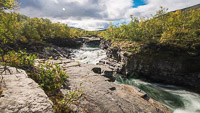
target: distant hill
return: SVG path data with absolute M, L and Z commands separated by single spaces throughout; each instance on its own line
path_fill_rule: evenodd
M 75 29 L 83 30 L 85 29 L 73 27 L 69 26 L 70 28 Z
M 181 9 L 178 10 L 185 11 L 186 11 L 194 9 L 199 9 L 200 8 L 200 4 L 199 4 L 185 8 Z M 175 12 L 174 10 L 173 12 Z

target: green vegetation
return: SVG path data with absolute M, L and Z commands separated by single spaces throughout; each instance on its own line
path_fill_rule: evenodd
M 119 27 L 111 25 L 110 25 L 108 29 L 100 34 L 101 36 L 102 34 L 105 39 L 110 39 L 115 42 L 125 43 L 126 42 L 132 42 L 128 44 L 125 45 L 128 46 L 132 46 L 130 47 L 126 47 L 129 48 L 134 47 L 138 45 L 157 44 L 165 45 L 167 46 L 180 48 L 184 49 L 188 51 L 197 51 L 200 46 L 200 9 L 196 10 L 191 10 L 183 12 L 179 11 L 166 13 L 166 9 L 162 8 L 151 18 L 139 18 L 131 16 L 132 20 L 128 25 L 122 25 Z
M 36 61 L 34 61 L 37 57 L 37 56 L 33 54 L 29 54 L 25 52 L 22 51 L 18 52 L 13 51 L 9 51 L 4 57 L 5 62 L 3 63 L 7 63 L 3 65 L 8 65 L 14 67 L 24 69 L 30 69 L 34 67 L 34 62 Z M 0 60 L 1 62 L 1 58 Z
M 55 92 L 60 90 L 61 86 L 66 85 L 66 81 L 68 77 L 64 71 L 62 70 L 61 69 L 59 65 L 57 64 L 53 64 L 48 61 L 46 63 L 42 64 L 39 65 L 39 71 L 38 75 L 33 79 L 36 81 L 40 84 L 40 87 L 46 91 L 52 90 L 55 91 Z
M 58 113 L 61 113 L 58 111 L 62 111 L 71 112 L 71 110 L 68 106 L 69 103 L 65 104 L 64 102 L 61 107 L 60 100 L 61 102 L 64 98 L 65 100 L 65 95 L 62 94 L 60 90 L 62 86 L 67 86 L 67 82 L 66 81 L 68 77 L 58 64 L 55 64 L 51 63 L 48 61 L 44 63 L 39 63 L 39 65 L 37 66 L 35 66 L 35 60 L 37 57 L 37 56 L 33 54 L 29 54 L 25 52 L 19 51 L 21 52 L 10 51 L 3 57 L 4 59 L 4 63 L 0 57 L 0 65 L 8 66 L 12 66 L 18 68 L 24 69 L 27 73 L 29 77 L 36 81 L 49 97 L 52 101 L 54 104 L 55 111 Z M 3 91 L 0 87 L 0 96 Z M 7 69 L 3 71 L 9 71 L 8 67 Z M 67 100 L 70 102 L 71 102 L 71 100 Z M 75 99 L 76 99 L 76 97 L 72 98 Z M 0 84 L 1 86 L 1 82 Z
M 52 23 L 50 20 L 46 19 L 34 18 L 30 18 L 26 16 L 11 12 L 7 12 L 6 10 L 13 10 L 17 7 L 17 3 L 13 0 L 1 0 L 0 3 L 0 61 L 0 65 L 5 66 L 3 71 L 9 71 L 8 66 L 16 67 L 17 68 L 24 69 L 27 73 L 29 77 L 36 81 L 49 97 L 54 104 L 54 108 L 57 113 L 66 112 L 72 112 L 70 108 L 69 109 L 69 104 L 79 97 L 81 93 L 75 91 L 67 94 L 67 96 L 62 94 L 60 88 L 67 85 L 66 81 L 68 77 L 58 64 L 53 64 L 48 61 L 44 63 L 41 63 L 37 66 L 35 66 L 35 60 L 37 57 L 37 55 L 28 53 L 25 51 L 30 51 L 27 48 L 31 46 L 40 45 L 47 45 L 47 40 L 52 39 L 64 39 L 62 40 L 73 38 L 79 38 L 83 34 L 83 30 L 73 29 L 69 27 L 65 24 L 57 23 Z M 0 88 L 0 97 L 2 92 L 1 87 Z
M 63 103 L 61 107 L 60 101 L 62 101 L 65 97 L 60 90 L 62 87 L 67 86 L 67 80 L 68 76 L 61 68 L 58 64 L 50 63 L 49 60 L 43 63 L 39 63 L 39 64 L 35 69 L 35 70 L 30 72 L 29 75 L 32 79 L 36 81 L 45 92 L 54 104 L 54 111 L 55 109 L 56 113 L 60 113 L 65 112 L 65 113 L 70 112 L 72 112 L 68 104 Z
M 68 106 L 69 106 L 74 102 L 75 102 L 80 99 L 83 94 L 82 90 L 72 91 L 66 90 L 66 94 L 65 94 L 63 99 L 60 101 L 58 101 L 58 106 L 57 104 L 58 108 L 65 108 L 63 109 L 56 109 L 57 112 L 62 113 L 66 113 L 66 110 Z
M 4 0 L 0 2 L 0 47 L 4 54 L 9 51 L 15 49 L 13 50 L 18 51 L 20 49 L 29 48 L 27 47 L 38 45 L 47 45 L 49 41 L 50 40 L 55 39 L 62 40 L 66 40 L 74 38 L 78 38 L 85 34 L 85 32 L 86 31 L 68 27 L 68 24 L 56 23 L 52 23 L 49 19 L 37 18 L 31 18 L 24 15 L 18 14 L 11 11 L 12 12 L 8 12 L 5 10 L 14 10 L 14 7 L 15 9 L 17 3 L 13 0 Z

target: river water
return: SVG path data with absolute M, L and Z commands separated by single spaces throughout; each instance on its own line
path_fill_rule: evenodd
M 155 83 L 151 83 L 143 81 L 139 79 L 129 78 L 124 79 L 119 76 L 120 77 L 117 77 L 116 83 L 121 84 L 126 84 L 131 85 L 137 87 L 142 90 L 146 92 L 148 95 L 149 96 L 155 100 L 158 101 L 167 107 L 174 113 L 200 113 L 200 95 L 196 93 L 188 91 L 183 88 L 171 85 L 167 85 Z M 94 64 L 98 63 L 101 59 L 106 58 L 106 54 L 104 50 L 103 50 L 98 47 L 88 47 L 85 45 L 79 49 L 77 49 L 73 50 L 73 59 L 77 61 L 90 64 Z
M 102 59 L 107 57 L 106 54 L 106 52 L 98 47 L 99 46 L 95 47 L 87 47 L 84 43 L 83 46 L 79 49 L 74 49 L 72 53 L 73 57 L 74 55 L 73 59 L 76 61 L 82 62 L 83 63 L 92 64 L 96 64 Z

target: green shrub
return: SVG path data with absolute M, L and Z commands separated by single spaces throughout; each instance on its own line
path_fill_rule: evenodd
M 60 101 L 57 101 L 57 106 L 55 107 L 54 108 L 56 112 L 63 113 L 71 112 L 69 108 L 71 104 L 75 102 L 80 99 L 83 94 L 82 90 L 73 91 L 67 90 L 66 89 L 66 93 Z M 58 109 L 61 108 L 63 109 Z
M 132 41 L 132 43 L 138 42 L 146 45 L 150 44 L 154 44 L 167 45 L 173 47 L 178 47 L 183 49 L 187 51 L 193 50 L 195 51 L 199 51 L 198 48 L 200 45 L 200 25 L 199 27 L 200 21 L 200 9 L 195 10 L 183 11 L 178 10 L 180 11 L 166 13 L 166 9 L 162 8 L 161 9 L 161 10 L 156 13 L 157 14 L 150 18 L 145 18 L 143 17 L 139 19 L 135 17 L 132 16 L 131 21 L 129 24 L 124 24 L 120 26 L 116 26 L 110 25 L 108 29 L 105 31 L 101 32 L 101 35 L 106 39 L 110 39 L 113 41 L 117 42 L 117 40 L 122 40 L 118 43 L 120 43 L 123 41 Z M 129 51 L 135 51 L 130 47 Z
M 14 51 L 11 51 L 7 52 L 4 56 L 3 54 L 0 58 L 0 64 L 6 66 L 10 66 L 23 69 L 27 71 L 32 69 L 34 67 L 35 59 L 38 57 L 34 54 L 29 54 L 25 52 L 22 51 L 18 52 Z
M 10 51 L 6 56 L 7 63 L 11 66 L 19 68 L 23 68 L 24 70 L 24 68 L 33 67 L 35 62 L 35 59 L 38 57 L 34 54 L 29 54 L 25 52 L 21 51 L 20 52 Z
M 57 91 L 64 85 L 66 85 L 66 81 L 68 77 L 64 71 L 60 69 L 62 68 L 57 64 L 50 63 L 48 60 L 47 62 L 43 64 L 41 62 L 39 65 L 39 71 L 38 69 L 39 73 L 36 75 L 35 79 L 39 84 L 42 89 L 49 91 L 51 90 L 52 91 Z

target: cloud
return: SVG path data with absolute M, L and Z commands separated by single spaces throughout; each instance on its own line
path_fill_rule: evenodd
M 54 21 L 55 22 L 61 22 L 66 23 L 70 26 L 77 27 L 89 30 L 98 30 L 102 28 L 106 28 L 110 22 L 115 21 L 113 22 L 119 21 L 119 22 L 123 21 L 127 21 L 130 17 L 130 15 L 139 16 L 139 17 L 144 16 L 150 16 L 150 14 L 155 14 L 156 11 L 159 10 L 159 7 L 162 6 L 169 9 L 169 11 L 173 11 L 174 10 L 179 9 L 200 3 L 198 0 L 144 0 L 146 4 L 146 5 L 136 7 L 138 8 L 133 8 L 134 4 L 134 0 L 16 0 L 21 3 L 21 7 L 19 10 L 21 13 L 31 17 L 39 17 L 48 18 Z
M 140 6 L 136 8 L 133 8 L 128 11 L 127 15 L 134 14 L 132 15 L 137 16 L 142 17 L 140 16 L 150 17 L 151 14 L 155 14 L 160 8 L 160 6 L 165 7 L 163 8 L 168 8 L 168 11 L 173 11 L 179 9 L 180 9 L 194 5 L 199 4 L 200 2 L 200 1 L 196 0 L 145 0 L 146 4 L 147 5 Z
M 109 25 L 108 21 L 100 20 L 91 19 L 79 20 L 72 20 L 74 19 L 70 20 L 72 19 L 67 20 L 63 20 L 57 19 L 52 18 L 51 20 L 54 22 L 59 22 L 68 24 L 68 26 L 78 28 L 80 28 L 92 31 L 99 30 L 101 30 L 107 28 Z

